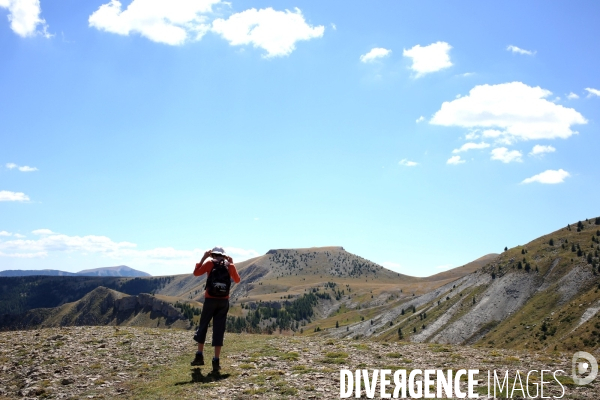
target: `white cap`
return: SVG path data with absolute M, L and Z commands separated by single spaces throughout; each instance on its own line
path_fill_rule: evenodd
M 216 254 L 225 255 L 225 251 L 222 247 L 216 246 L 211 250 L 211 254 Z

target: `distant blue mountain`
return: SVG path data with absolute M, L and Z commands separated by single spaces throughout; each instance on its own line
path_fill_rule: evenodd
M 79 276 L 99 276 L 122 277 L 150 277 L 151 275 L 147 273 L 131 268 L 127 266 L 122 265 L 120 266 L 110 267 L 91 269 L 79 271 L 77 274 Z
M 122 265 L 121 266 L 109 267 L 84 270 L 74 273 L 57 270 L 43 269 L 45 270 L 10 270 L 0 271 L 0 277 L 33 276 L 89 276 L 112 277 L 147 277 L 151 276 L 150 274 Z

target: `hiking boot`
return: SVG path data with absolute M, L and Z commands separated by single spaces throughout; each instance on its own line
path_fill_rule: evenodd
M 213 372 L 216 373 L 218 373 L 220 369 L 219 360 L 220 359 L 214 359 L 213 357 L 212 364 Z
M 191 366 L 200 366 L 205 364 L 204 362 L 204 358 L 202 353 L 196 353 L 195 358 L 191 363 Z

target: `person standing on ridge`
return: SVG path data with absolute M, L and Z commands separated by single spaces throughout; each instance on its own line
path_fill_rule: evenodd
M 203 349 L 209 324 L 213 319 L 213 330 L 212 345 L 215 349 L 214 356 L 212 362 L 213 372 L 220 371 L 219 359 L 224 337 L 227 316 L 229 308 L 229 295 L 232 278 L 235 283 L 240 283 L 240 278 L 231 257 L 226 255 L 223 247 L 215 247 L 205 252 L 200 262 L 195 265 L 193 276 L 199 276 L 208 273 L 205 289 L 205 299 L 200 318 L 199 326 L 193 338 L 199 345 L 194 359 L 191 363 L 192 366 L 204 365 Z

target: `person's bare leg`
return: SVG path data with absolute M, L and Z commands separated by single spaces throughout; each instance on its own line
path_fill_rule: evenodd
M 214 347 L 215 351 L 215 358 L 220 358 L 220 354 L 222 346 L 216 346 Z
M 203 352 L 204 344 L 198 343 L 198 351 Z

